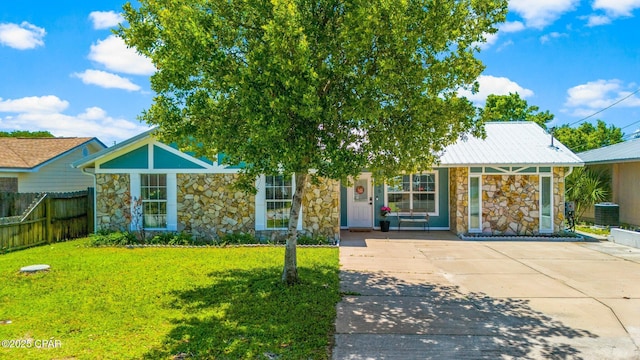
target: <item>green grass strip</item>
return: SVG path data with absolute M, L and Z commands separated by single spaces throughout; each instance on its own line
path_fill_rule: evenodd
M 279 359 L 326 359 L 329 355 L 335 316 L 335 305 L 339 301 L 338 248 L 298 248 L 298 266 L 302 283 L 293 287 L 284 286 L 279 282 L 284 256 L 283 247 L 233 248 L 87 248 L 88 240 L 84 239 L 0 255 L 0 340 L 6 340 L 0 348 L 0 358 L 59 359 L 165 359 L 178 358 L 255 359 L 275 357 Z M 21 267 L 34 264 L 49 264 L 52 270 L 29 275 L 18 272 Z

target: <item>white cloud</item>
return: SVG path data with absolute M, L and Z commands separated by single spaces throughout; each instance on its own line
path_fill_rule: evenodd
M 554 39 L 562 37 L 566 37 L 569 35 L 565 33 L 554 32 L 550 32 L 552 33 L 546 34 L 540 37 L 540 42 L 543 44 L 548 42 L 552 39 Z
M 525 29 L 525 25 L 520 21 L 514 21 L 510 22 L 506 22 L 500 26 L 499 27 L 499 31 L 508 33 L 521 31 Z
M 107 145 L 127 139 L 149 129 L 147 125 L 125 119 L 111 117 L 103 109 L 96 107 L 91 107 L 76 115 L 69 115 L 61 112 L 69 106 L 68 102 L 51 95 L 40 97 L 30 97 L 26 98 L 0 101 L 0 130 L 4 131 L 23 130 L 46 130 L 57 136 L 80 137 L 96 137 Z M 2 116 L 1 113 L 17 113 L 17 115 Z M 40 98 L 40 102 L 33 100 Z
M 633 11 L 640 8 L 640 0 L 593 0 L 592 8 L 596 11 L 601 10 L 606 14 L 592 14 L 584 18 L 588 19 L 587 26 L 591 27 L 596 26 L 610 24 L 615 18 L 622 17 L 629 17 L 633 16 Z
M 640 0 L 594 0 L 592 7 L 595 10 L 604 10 L 608 14 L 614 17 L 625 16 L 632 16 L 632 12 L 636 9 L 640 8 Z
M 143 56 L 139 54 L 132 48 L 128 48 L 122 39 L 110 34 L 109 37 L 92 45 L 90 50 L 89 59 L 101 64 L 109 70 L 122 73 L 138 75 L 152 75 L 156 70 L 149 58 Z
M 94 29 L 106 29 L 111 28 L 116 26 L 120 23 L 124 21 L 124 19 L 121 14 L 119 14 L 113 11 L 94 11 L 89 14 L 89 18 L 93 23 Z
M 507 95 L 510 93 L 517 93 L 524 99 L 533 95 L 534 94 L 532 90 L 524 88 L 515 82 L 505 77 L 498 77 L 487 75 L 482 75 L 478 78 L 479 88 L 479 92 L 472 95 L 470 91 L 464 90 L 460 91 L 460 95 L 466 97 L 477 104 L 481 104 L 485 102 L 487 96 L 492 94 L 497 95 Z
M 605 25 L 611 23 L 612 19 L 608 16 L 604 15 L 591 15 L 586 18 L 588 19 L 587 26 L 591 27 L 596 26 Z
M 57 97 L 52 95 L 37 97 L 36 96 L 30 97 L 26 97 L 18 99 L 12 99 L 4 100 L 0 98 L 0 112 L 20 113 L 25 112 L 44 114 L 61 112 L 66 109 L 70 104 L 66 101 L 62 100 Z
M 579 3 L 579 0 L 511 0 L 509 3 L 509 9 L 518 14 L 525 20 L 526 26 L 540 29 L 552 23 L 565 13 L 574 10 Z
M 22 22 L 21 24 L 5 23 L 0 24 L 0 44 L 21 50 L 32 49 L 36 47 L 45 45 L 43 39 L 46 34 L 45 29 L 38 27 L 27 22 Z
M 80 78 L 84 84 L 96 85 L 105 88 L 111 88 L 122 89 L 130 91 L 139 91 L 141 88 L 126 78 L 104 71 L 88 69 L 81 73 L 73 73 L 72 76 Z
M 602 109 L 606 108 L 628 96 L 637 89 L 637 84 L 631 84 L 625 85 L 618 79 L 606 80 L 602 79 L 575 86 L 567 90 L 567 98 L 565 102 L 563 111 L 570 113 L 575 116 L 585 116 Z M 617 107 L 640 107 L 640 97 L 636 94 L 615 105 Z

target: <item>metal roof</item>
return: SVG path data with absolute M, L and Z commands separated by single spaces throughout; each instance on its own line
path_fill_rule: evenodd
M 604 147 L 597 149 L 595 149 L 580 153 L 577 155 L 586 163 L 608 163 L 615 162 L 636 161 L 640 161 L 640 139 L 634 139 Z
M 440 159 L 441 166 L 473 166 L 514 164 L 518 165 L 567 166 L 582 166 L 583 162 L 579 157 L 556 139 L 553 139 L 553 147 L 550 134 L 537 124 L 532 122 L 511 121 L 513 122 L 489 122 L 485 124 L 486 138 L 482 139 L 471 136 L 447 147 Z

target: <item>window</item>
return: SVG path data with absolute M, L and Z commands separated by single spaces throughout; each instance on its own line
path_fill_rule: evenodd
M 426 174 L 420 174 L 404 175 L 394 178 L 387 186 L 387 202 L 389 207 L 394 211 L 408 209 L 413 209 L 414 211 L 421 212 L 436 213 L 436 173 L 428 173 Z
M 469 232 L 478 232 L 482 231 L 481 220 L 481 209 L 480 176 L 470 176 L 469 181 Z
M 160 229 L 167 228 L 167 178 L 166 174 L 141 174 L 141 188 L 140 198 L 142 202 L 143 227 L 146 229 L 151 228 L 156 228 Z
M 540 197 L 540 232 L 553 232 L 552 196 L 552 176 L 541 176 Z
M 265 176 L 266 222 L 266 229 L 280 229 L 287 228 L 289 221 L 290 211 L 292 204 L 293 189 L 292 182 L 292 177 L 279 175 Z

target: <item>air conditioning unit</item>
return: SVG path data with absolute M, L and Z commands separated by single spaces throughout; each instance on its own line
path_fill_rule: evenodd
M 607 203 L 600 203 L 595 205 L 595 226 L 612 227 L 619 227 L 619 204 L 610 203 L 606 202 Z

